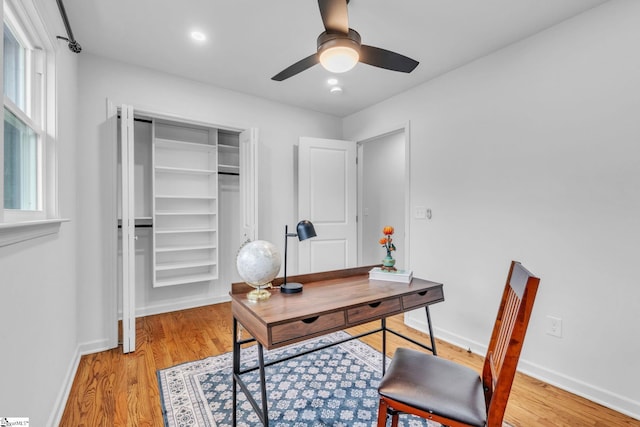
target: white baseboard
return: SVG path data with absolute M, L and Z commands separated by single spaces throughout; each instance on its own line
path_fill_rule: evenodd
M 66 373 L 52 413 L 47 423 L 48 427 L 55 427 L 59 425 L 63 415 L 64 411 L 79 365 L 82 356 L 111 349 L 115 346 L 107 338 L 79 344 L 76 349 Z M 226 297 L 198 299 L 158 305 L 143 308 L 136 311 L 136 317 L 140 317 L 202 306 L 230 301 L 230 297 Z
M 604 406 L 633 418 L 640 420 L 640 404 L 618 394 L 583 382 L 574 378 L 569 377 L 561 373 L 553 371 L 522 359 L 519 364 L 519 371 L 525 374 L 572 393 Z
M 105 338 L 106 339 L 97 340 L 85 343 L 79 344 L 78 349 L 80 356 L 91 354 L 103 351 L 109 350 L 117 346 L 117 343 L 113 344 L 110 340 Z
M 138 318 L 153 315 L 161 314 L 176 311 L 216 304 L 231 301 L 230 297 L 228 296 L 213 297 L 199 298 L 180 301 L 163 303 L 136 308 L 135 317 Z M 120 309 L 117 314 L 118 320 L 122 320 L 122 312 Z
M 54 408 L 47 422 L 47 426 L 52 427 L 59 426 L 61 420 L 64 412 L 65 408 L 75 377 L 81 357 L 80 348 L 78 345 L 71 360 L 64 378 L 63 383 L 55 402 Z
M 636 419 L 640 420 L 640 403 L 619 395 L 583 382 L 528 361 L 524 359 L 520 359 L 517 371 L 589 400 Z M 487 346 L 448 331 L 434 327 L 434 334 L 437 338 L 459 347 L 470 350 L 474 353 L 484 357 L 486 353 Z M 423 332 L 428 333 L 428 326 L 425 320 L 418 320 L 409 316 L 405 316 L 405 323 L 409 326 Z
M 171 301 L 166 303 L 136 308 L 136 317 L 142 317 L 152 315 L 187 309 L 209 305 L 230 301 L 230 298 L 227 294 L 226 296 L 201 298 L 179 301 L 175 302 Z M 122 318 L 121 313 L 120 313 L 118 318 Z
M 104 339 L 78 345 L 71 360 L 63 381 L 63 383 L 55 402 L 54 408 L 46 426 L 55 427 L 59 425 L 78 369 L 82 355 L 90 354 L 111 349 L 114 345 L 110 345 L 109 340 Z

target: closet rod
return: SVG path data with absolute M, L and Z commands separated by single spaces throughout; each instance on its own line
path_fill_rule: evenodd
M 241 174 L 234 172 L 225 172 L 219 171 L 218 174 L 223 175 L 227 175 L 238 176 Z
M 140 224 L 133 227 L 138 228 L 151 228 L 154 226 L 151 224 Z M 123 227 L 119 224 L 117 227 L 120 229 Z
M 71 51 L 75 53 L 80 53 L 82 49 L 81 45 L 76 41 L 73 35 L 66 12 L 65 8 L 61 0 L 57 0 L 57 4 L 67 33 L 67 37 L 57 36 L 58 39 L 62 39 L 68 42 L 68 46 Z
M 134 117 L 134 121 L 148 123 L 153 123 L 153 121 L 152 120 L 139 118 Z M 118 120 L 119 118 L 120 120 L 121 116 L 119 113 L 117 116 Z

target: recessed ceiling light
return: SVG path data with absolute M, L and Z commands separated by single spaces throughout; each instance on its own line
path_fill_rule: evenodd
M 327 81 L 328 84 L 331 85 L 336 85 L 338 82 L 339 81 L 335 78 L 329 78 Z
M 342 93 L 342 88 L 339 86 L 333 86 L 330 90 L 330 92 L 334 94 L 338 94 Z
M 201 42 L 206 40 L 206 35 L 203 33 L 199 31 L 192 31 L 191 34 L 192 39 L 193 39 L 196 41 Z

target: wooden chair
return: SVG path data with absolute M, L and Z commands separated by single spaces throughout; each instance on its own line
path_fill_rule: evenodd
M 498 427 L 502 425 L 503 418 L 540 279 L 535 277 L 518 262 L 512 261 L 498 313 L 484 362 L 482 375 L 467 367 L 436 356 L 405 348 L 398 348 L 378 388 L 380 399 L 378 418 L 378 427 L 386 426 L 388 414 L 392 417 L 392 426 L 397 427 L 399 413 L 408 413 L 452 427 L 467 426 L 477 426 Z

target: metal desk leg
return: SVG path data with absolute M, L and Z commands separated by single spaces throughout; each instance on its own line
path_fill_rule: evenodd
M 238 323 L 235 317 L 233 319 L 233 368 L 232 395 L 233 393 L 232 402 L 232 426 L 236 426 L 237 421 L 236 417 L 237 417 L 236 411 L 237 407 L 237 386 L 236 375 L 239 375 L 240 371 L 240 345 L 238 342 Z
M 266 384 L 265 375 L 265 368 L 264 361 L 263 348 L 262 344 L 258 343 L 259 372 L 260 374 L 262 406 L 263 419 L 262 419 L 264 427 L 268 427 L 269 425 Z
M 383 377 L 386 371 L 386 331 L 387 333 L 386 326 L 386 318 L 382 318 L 381 320 L 382 338 L 382 375 Z
M 430 315 L 429 308 L 428 304 L 425 308 L 430 339 L 431 341 L 431 346 L 433 355 L 437 355 L 435 338 L 433 333 Z

